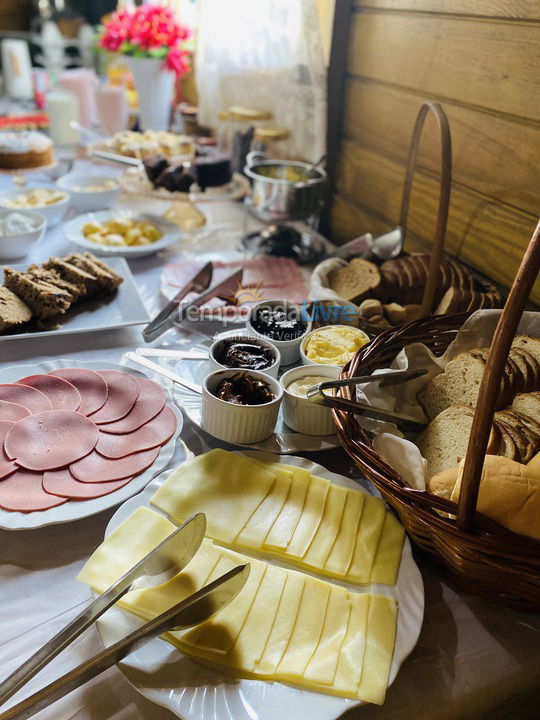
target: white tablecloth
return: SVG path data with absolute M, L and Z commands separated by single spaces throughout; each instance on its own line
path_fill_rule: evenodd
M 351 711 L 347 717 L 369 720 L 471 720 L 475 718 L 518 718 L 524 720 L 538 716 L 540 681 L 540 618 L 505 610 L 451 589 L 428 570 L 423 569 L 426 591 L 426 615 L 419 644 L 404 665 L 383 707 L 371 706 Z M 0 678 L 5 677 L 77 613 L 91 597 L 88 588 L 74 580 L 80 568 L 101 541 L 112 510 L 78 522 L 25 532 L 0 531 Z M 173 714 L 148 702 L 126 682 L 118 670 L 112 669 L 37 716 L 42 720 L 172 720 Z M 124 352 L 141 344 L 140 327 L 85 336 L 63 336 L 61 344 L 54 338 L 0 341 L 0 367 L 54 357 L 120 362 Z M 244 215 L 241 205 L 205 205 L 204 209 L 221 231 L 200 238 L 196 247 L 185 244 L 173 252 L 193 253 L 234 249 L 243 229 Z M 103 644 L 92 627 L 9 702 L 16 702 L 100 650 Z M 129 263 L 150 314 L 160 306 L 159 279 L 164 257 L 154 256 Z M 50 231 L 28 259 L 39 262 L 54 254 L 61 255 L 73 250 L 62 236 L 61 227 Z M 332 450 L 312 458 L 334 471 L 351 474 L 355 471 L 343 450 Z M 184 442 L 195 454 L 206 449 L 207 443 L 188 422 L 181 435 Z M 0 188 L 10 182 L 3 177 Z

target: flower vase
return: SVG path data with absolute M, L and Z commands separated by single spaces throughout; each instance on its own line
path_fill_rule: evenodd
M 132 73 L 139 100 L 139 113 L 141 130 L 168 130 L 169 126 L 175 82 L 175 77 L 174 73 L 163 68 L 163 59 L 132 57 L 127 56 L 126 60 L 129 69 Z

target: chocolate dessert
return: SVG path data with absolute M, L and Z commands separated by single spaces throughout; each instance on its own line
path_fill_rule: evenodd
M 296 339 L 305 333 L 308 325 L 299 317 L 300 313 L 297 307 L 290 307 L 284 306 L 263 306 L 256 309 L 254 315 L 251 319 L 251 325 L 257 332 L 273 340 L 284 341 Z
M 232 178 L 231 164 L 230 159 L 227 155 L 215 152 L 210 152 L 197 156 L 194 163 L 197 182 L 202 191 L 209 187 L 216 187 L 224 185 L 230 182 Z
M 215 391 L 215 396 L 223 401 L 238 405 L 260 405 L 268 403 L 275 399 L 275 395 L 268 384 L 261 380 L 246 373 L 239 373 L 221 381 Z
M 148 179 L 153 185 L 161 174 L 169 168 L 169 164 L 166 158 L 162 156 L 153 156 L 153 157 L 143 161 L 144 168 Z
M 272 352 L 269 347 L 264 347 L 254 342 L 237 342 L 233 340 L 229 344 L 224 346 L 219 354 L 216 354 L 216 360 L 226 367 L 233 368 L 242 368 L 254 370 L 263 370 L 273 365 L 274 359 Z

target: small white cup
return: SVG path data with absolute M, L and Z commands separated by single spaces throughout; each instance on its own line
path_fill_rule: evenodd
M 311 319 L 303 318 L 304 312 L 301 306 L 283 299 L 284 300 L 270 300 L 262 301 L 253 306 L 248 320 L 246 324 L 248 332 L 256 337 L 271 343 L 279 350 L 281 357 L 281 365 L 286 366 L 290 365 L 298 361 L 300 357 L 300 344 L 310 331 L 312 324 Z M 306 324 L 306 329 L 304 333 L 297 338 L 289 340 L 277 340 L 260 333 L 252 326 L 251 319 L 260 307 L 274 307 L 276 306 L 296 309 L 299 315 Z
M 305 377 L 314 376 L 320 376 L 332 380 L 337 379 L 341 371 L 338 366 L 322 365 L 311 365 L 294 368 L 283 374 L 280 381 L 284 392 L 283 401 L 283 417 L 286 423 L 292 430 L 309 435 L 329 435 L 335 433 L 335 427 L 330 408 L 314 403 L 308 399 L 296 396 L 288 391 L 288 387 L 295 381 Z
M 282 387 L 277 380 L 259 371 L 232 369 L 214 371 L 206 376 L 202 384 L 202 404 L 201 425 L 204 430 L 219 440 L 233 444 L 250 444 L 262 441 L 271 436 L 274 431 L 283 395 Z M 219 399 L 214 393 L 222 380 L 243 373 L 267 383 L 275 396 L 274 400 L 261 405 L 238 405 Z
M 114 178 L 104 175 L 81 175 L 72 173 L 65 175 L 58 179 L 56 184 L 60 189 L 69 193 L 71 197 L 71 205 L 76 209 L 82 212 L 87 212 L 110 208 L 117 200 L 121 192 L 120 186 Z M 84 188 L 96 186 L 98 187 L 111 180 L 115 183 L 115 187 L 96 190 L 86 191 Z
M 324 367 L 328 364 L 317 362 L 309 358 L 306 353 L 306 348 L 311 338 L 314 334 L 325 330 L 326 326 L 310 331 L 310 333 L 303 338 L 300 347 L 300 355 L 303 365 L 312 366 L 316 366 L 320 368 Z M 366 333 L 359 329 L 348 325 L 337 325 L 335 326 L 327 326 L 329 328 L 342 328 L 348 331 L 353 331 L 364 337 L 366 340 L 366 344 L 371 340 Z
M 266 368 L 259 371 L 274 378 L 277 378 L 279 367 L 281 363 L 281 356 L 279 351 L 270 341 L 257 337 L 252 336 L 247 334 L 243 335 L 229 335 L 225 337 L 218 337 L 212 344 L 209 349 L 209 363 L 210 371 L 225 369 L 232 369 L 218 362 L 217 357 L 221 354 L 225 347 L 233 342 L 243 342 L 257 344 L 270 350 L 272 354 L 273 360 L 272 364 Z

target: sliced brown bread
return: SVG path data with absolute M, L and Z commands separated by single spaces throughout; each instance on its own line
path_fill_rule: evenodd
M 524 349 L 512 346 L 511 352 L 515 358 L 521 357 L 528 369 L 527 377 L 524 392 L 530 392 L 540 389 L 540 365 L 533 355 Z
M 512 411 L 509 410 L 505 411 L 500 411 L 496 414 L 504 421 L 511 425 L 525 437 L 526 443 L 525 447 L 520 450 L 520 462 L 524 463 L 528 463 L 531 458 L 540 450 L 540 435 L 537 431 L 531 424 L 526 422 L 522 416 Z
M 4 285 L 14 293 L 30 307 L 35 317 L 39 320 L 47 319 L 63 313 L 71 306 L 70 295 L 65 291 L 46 282 L 30 278 L 24 274 L 9 267 L 4 267 Z
M 514 338 L 512 345 L 513 348 L 519 348 L 527 351 L 534 357 L 536 361 L 540 364 L 540 338 L 535 338 L 530 336 L 524 335 L 519 335 Z
M 534 392 L 532 393 L 527 393 L 519 394 L 514 398 L 510 409 L 516 412 L 523 416 L 530 418 L 540 423 L 540 393 Z
M 84 297 L 92 297 L 100 292 L 100 284 L 95 276 L 76 266 L 69 263 L 63 258 L 51 257 L 47 262 L 43 264 L 44 268 L 54 270 L 64 279 L 71 283 L 81 285 L 85 288 Z
M 89 253 L 79 254 L 81 253 L 74 253 L 65 258 L 66 262 L 90 274 L 96 278 L 99 284 L 101 291 L 105 293 L 109 293 L 115 291 L 122 281 L 122 278 L 112 271 L 108 266 L 101 262 L 94 256 Z
M 348 264 L 333 271 L 329 275 L 329 285 L 339 296 L 349 301 L 358 303 L 374 293 L 379 287 L 381 283 L 381 275 L 378 268 L 375 264 L 360 258 L 354 258 Z
M 427 474 L 428 478 L 458 464 L 465 455 L 467 449 L 474 412 L 473 408 L 466 405 L 456 404 L 448 408 L 439 414 L 416 439 L 416 443 L 422 455 L 427 461 Z M 488 452 L 493 453 L 499 442 L 498 432 L 492 432 L 488 446 Z
M 63 279 L 55 270 L 48 270 L 36 265 L 31 265 L 28 269 L 25 274 L 31 278 L 39 281 L 43 281 L 53 285 L 65 291 L 69 294 L 71 303 L 77 302 L 84 293 L 84 286 L 82 285 L 75 284 Z
M 27 304 L 8 288 L 4 286 L 0 286 L 0 332 L 18 327 L 29 321 L 33 315 L 31 309 Z
M 500 441 L 493 453 L 514 460 L 518 460 L 518 452 L 517 447 L 512 437 L 507 428 L 508 427 L 494 416 L 493 427 L 497 428 L 499 432 Z

